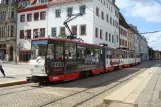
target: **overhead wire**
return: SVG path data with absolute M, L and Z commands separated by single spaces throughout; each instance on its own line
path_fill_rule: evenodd
M 148 32 L 140 33 L 138 34 L 144 34 L 155 33 L 161 32 L 161 30 L 157 30 L 157 31 Z

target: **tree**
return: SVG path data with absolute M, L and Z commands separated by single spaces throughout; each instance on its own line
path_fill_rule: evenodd
M 64 33 L 60 33 L 58 36 L 58 37 L 65 38 L 66 38 L 66 34 Z

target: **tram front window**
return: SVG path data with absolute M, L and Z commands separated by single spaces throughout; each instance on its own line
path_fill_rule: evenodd
M 37 59 L 39 57 L 43 59 L 45 59 L 46 52 L 47 48 L 47 41 L 43 41 L 45 40 L 41 41 L 32 41 L 32 45 L 31 49 L 32 47 L 32 52 L 31 59 Z

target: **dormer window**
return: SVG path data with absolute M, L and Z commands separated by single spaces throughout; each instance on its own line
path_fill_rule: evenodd
M 47 2 L 47 0 L 39 0 L 39 3 L 43 3 Z

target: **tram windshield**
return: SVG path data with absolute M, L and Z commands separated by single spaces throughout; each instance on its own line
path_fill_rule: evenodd
M 31 57 L 31 59 L 37 59 L 39 57 L 43 59 L 45 59 L 46 52 L 47 48 L 47 40 L 40 40 L 38 41 L 32 41 L 31 50 L 32 50 L 31 54 L 32 52 Z

